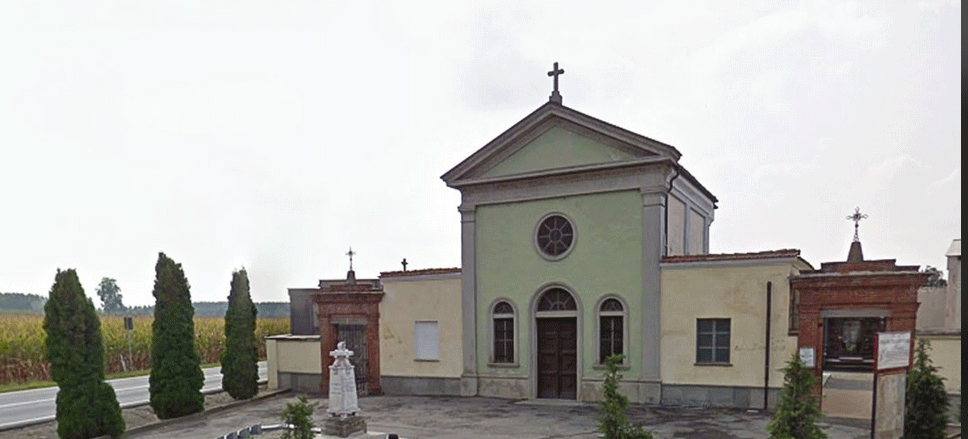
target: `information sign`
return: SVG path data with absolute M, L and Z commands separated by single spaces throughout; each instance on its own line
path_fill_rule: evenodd
M 897 368 L 905 368 L 909 366 L 910 361 L 911 332 L 907 331 L 899 332 L 882 332 L 878 333 L 878 339 L 876 363 L 877 370 L 881 370 Z

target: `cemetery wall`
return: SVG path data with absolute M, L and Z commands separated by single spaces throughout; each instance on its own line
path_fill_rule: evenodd
M 266 338 L 266 344 L 268 375 L 268 389 L 272 390 L 284 388 L 289 388 L 296 391 L 312 393 L 320 393 L 322 365 L 320 355 L 320 336 L 277 335 Z
M 789 298 L 789 276 L 807 265 L 800 258 L 778 258 L 680 263 L 663 263 L 661 279 L 662 289 L 662 331 L 661 354 L 662 402 L 666 404 L 762 407 L 766 345 L 767 281 L 772 283 L 769 396 L 771 405 L 776 402 L 776 396 L 783 383 L 782 369 L 797 349 L 796 337 L 788 334 Z M 729 319 L 729 361 L 701 361 L 697 354 L 697 319 Z
M 461 279 L 459 270 L 444 274 L 414 275 L 398 272 L 394 275 L 381 277 L 385 295 L 380 305 L 380 345 L 381 385 L 385 394 L 459 394 L 460 380 L 462 369 Z M 429 340 L 434 346 L 423 345 L 421 349 L 430 348 L 429 352 L 418 352 L 418 344 L 429 341 L 417 337 L 427 337 L 425 332 L 418 333 L 417 322 L 436 322 L 437 340 Z

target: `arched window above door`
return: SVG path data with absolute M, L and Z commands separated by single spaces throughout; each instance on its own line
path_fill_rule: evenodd
M 547 311 L 577 311 L 577 305 L 573 296 L 568 292 L 560 288 L 552 288 L 542 294 L 542 295 L 538 302 L 537 310 L 538 312 Z

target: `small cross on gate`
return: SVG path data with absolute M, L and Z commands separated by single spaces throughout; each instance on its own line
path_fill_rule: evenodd
M 868 214 L 860 214 L 859 207 L 855 207 L 855 213 L 846 217 L 847 220 L 851 220 L 855 222 L 855 231 L 853 239 L 854 242 L 859 242 L 859 235 L 858 231 L 859 225 L 859 220 L 868 218 Z
M 408 263 L 405 257 L 401 262 L 403 269 L 403 271 L 407 271 L 407 267 Z
M 353 256 L 357 253 L 352 250 L 352 247 L 350 247 L 348 252 L 345 254 L 349 257 L 350 269 L 351 272 L 353 269 Z
M 553 85 L 553 91 L 550 100 L 560 104 L 562 100 L 561 96 L 558 89 L 558 76 L 565 73 L 564 69 L 559 69 L 558 62 L 554 62 L 553 66 L 553 70 L 548 72 L 548 76 L 554 78 Z

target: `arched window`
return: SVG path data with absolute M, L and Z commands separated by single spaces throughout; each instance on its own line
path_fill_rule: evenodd
M 599 308 L 599 363 L 605 363 L 605 359 L 614 354 L 624 354 L 624 320 L 625 312 L 624 307 L 620 301 L 614 298 L 609 298 L 602 302 Z
M 492 314 L 493 322 L 493 363 L 514 363 L 515 359 L 514 338 L 514 308 L 507 301 L 500 301 L 494 305 Z
M 538 312 L 545 311 L 577 311 L 577 305 L 571 294 L 560 288 L 554 288 L 544 293 L 539 300 L 537 310 Z

